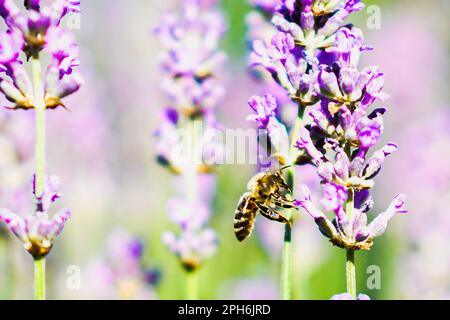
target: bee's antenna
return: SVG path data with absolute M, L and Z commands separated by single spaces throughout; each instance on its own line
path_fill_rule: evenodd
M 293 167 L 293 165 L 290 165 L 286 166 L 280 169 L 280 171 L 283 171 L 289 168 Z

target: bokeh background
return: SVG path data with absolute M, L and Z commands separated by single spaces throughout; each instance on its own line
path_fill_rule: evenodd
M 158 24 L 163 12 L 178 5 L 178 1 L 130 0 L 82 1 L 81 29 L 76 31 L 80 46 L 84 87 L 66 103 L 72 111 L 58 110 L 48 115 L 48 171 L 62 177 L 63 204 L 73 210 L 73 217 L 49 258 L 49 297 L 53 299 L 142 299 L 182 299 L 186 296 L 184 275 L 176 259 L 161 242 L 161 233 L 171 228 L 167 218 L 167 202 L 176 187 L 171 175 L 155 163 L 153 132 L 158 126 L 160 112 L 167 103 L 160 87 L 159 57 L 162 48 L 152 31 Z M 378 211 L 383 210 L 396 192 L 408 193 L 410 215 L 395 218 L 386 234 L 375 242 L 372 252 L 357 254 L 358 291 L 369 294 L 374 299 L 450 299 L 450 168 L 448 158 L 450 154 L 450 98 L 449 94 L 450 1 L 444 0 L 371 0 L 364 3 L 381 7 L 381 30 L 366 29 L 367 14 L 364 10 L 351 18 L 364 32 L 368 43 L 376 49 L 364 56 L 363 65 L 378 64 L 385 72 L 386 90 L 391 96 L 385 127 L 385 137 L 399 143 L 400 151 L 388 160 L 377 182 L 375 199 Z M 220 242 L 218 251 L 200 271 L 200 297 L 207 299 L 274 299 L 278 297 L 278 273 L 283 227 L 259 221 L 255 237 L 240 245 L 234 238 L 232 224 L 235 206 L 255 168 L 250 166 L 229 165 L 219 168 L 210 225 L 217 230 Z M 329 299 L 332 295 L 345 291 L 345 252 L 332 247 L 319 235 L 313 222 L 302 213 L 295 228 L 295 246 L 294 297 L 300 299 Z M 252 8 L 245 0 L 222 0 L 221 7 L 229 28 L 222 45 L 228 55 L 227 68 L 222 76 L 228 94 L 218 109 L 218 118 L 227 128 L 249 127 L 245 119 L 249 112 L 246 102 L 251 95 L 264 92 L 248 73 L 247 62 L 249 48 L 245 19 Z M 14 200 L 18 194 L 28 197 L 28 182 L 33 170 L 33 113 L 0 111 L 0 206 L 15 208 Z M 0 299 L 32 298 L 32 261 L 16 241 L 0 226 Z M 110 285 L 106 279 L 104 263 L 122 263 L 120 246 L 128 240 L 128 234 L 144 243 L 143 263 L 150 272 L 146 283 L 137 284 L 127 280 L 119 286 Z M 370 290 L 366 284 L 368 266 L 374 265 L 381 269 L 381 290 Z M 74 271 L 81 271 L 81 286 L 74 289 L 69 282 Z M 126 271 L 134 266 L 124 265 Z

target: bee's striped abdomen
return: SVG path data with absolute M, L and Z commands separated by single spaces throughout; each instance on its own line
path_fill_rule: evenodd
M 256 215 L 259 209 L 258 208 L 255 201 L 256 199 L 252 197 L 250 193 L 246 193 L 240 200 L 237 208 L 235 213 L 234 226 L 234 231 L 237 239 L 241 242 L 248 238 L 251 234 L 253 230 Z

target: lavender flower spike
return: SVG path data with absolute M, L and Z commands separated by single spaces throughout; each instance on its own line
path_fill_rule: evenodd
M 68 211 L 63 211 L 50 219 L 47 213 L 51 204 L 60 196 L 55 192 L 59 182 L 45 176 L 46 114 L 47 110 L 65 106 L 62 99 L 78 91 L 81 85 L 81 78 L 76 71 L 78 64 L 78 47 L 71 32 L 63 28 L 62 20 L 70 13 L 80 13 L 80 1 L 72 0 L 56 0 L 50 1 L 24 0 L 22 9 L 15 5 L 13 1 L 4 0 L 0 2 L 0 13 L 7 27 L 5 32 L 0 32 L 0 91 L 12 105 L 6 107 L 10 109 L 34 109 L 35 121 L 35 156 L 36 168 L 33 180 L 33 191 L 37 205 L 35 214 L 22 219 L 18 216 L 6 210 L 2 211 L 2 217 L 11 229 L 25 244 L 25 249 L 34 257 L 35 269 L 35 299 L 45 300 L 45 256 L 50 252 L 54 240 L 61 232 L 70 215 Z M 30 66 L 32 77 L 27 73 L 26 62 Z M 48 56 L 44 60 L 43 55 Z
M 168 208 L 169 219 L 177 230 L 165 232 L 161 240 L 177 258 L 184 270 L 188 283 L 187 299 L 198 299 L 197 284 L 197 271 L 217 250 L 217 237 L 215 231 L 208 227 L 210 213 L 208 200 L 202 197 L 202 179 L 213 173 L 213 168 L 219 161 L 224 152 L 222 143 L 211 143 L 211 137 L 207 136 L 208 131 L 218 132 L 220 126 L 216 120 L 215 111 L 219 102 L 225 94 L 225 90 L 218 80 L 218 75 L 223 66 L 225 55 L 219 48 L 219 42 L 226 29 L 221 15 L 217 9 L 217 0 L 188 0 L 183 2 L 179 13 L 169 13 L 165 15 L 161 24 L 156 30 L 156 34 L 160 39 L 165 49 L 161 59 L 161 68 L 163 72 L 163 88 L 168 98 L 169 103 L 163 115 L 163 121 L 156 133 L 157 143 L 157 159 L 160 164 L 181 178 L 178 180 L 184 184 L 180 189 L 185 190 L 184 194 L 170 201 Z M 265 110 L 263 105 L 256 106 L 256 101 L 255 106 L 259 111 L 254 120 L 264 122 L 268 112 L 270 117 L 271 110 Z M 180 139 L 179 129 L 188 131 L 191 139 Z M 203 133 L 195 129 L 198 124 L 204 127 Z M 176 150 L 190 150 L 189 154 L 181 152 L 177 153 Z M 200 157 L 193 160 L 192 155 Z
M 386 158 L 397 150 L 397 144 L 389 143 L 368 158 L 369 150 L 377 144 L 383 132 L 383 115 L 387 109 L 379 108 L 367 113 L 368 106 L 376 101 L 372 95 L 368 98 L 369 91 L 367 87 L 374 81 L 379 81 L 380 71 L 375 67 L 359 72 L 356 64 L 363 47 L 361 32 L 354 28 L 351 30 L 341 29 L 342 36 L 336 37 L 336 45 L 328 51 L 339 52 L 333 71 L 330 66 L 323 65 L 319 77 L 319 85 L 322 98 L 321 109 L 311 112 L 314 121 L 309 130 L 303 129 L 295 147 L 309 155 L 309 162 L 317 167 L 317 172 L 322 181 L 324 192 L 321 202 L 326 210 L 335 214 L 336 218 L 333 222 L 337 233 L 331 228 L 324 231 L 324 227 L 332 223 L 326 218 L 318 220 L 314 217 L 321 231 L 338 247 L 354 250 L 369 250 L 373 243 L 373 239 L 384 232 L 390 219 L 397 213 L 405 213 L 405 195 L 397 195 L 390 208 L 368 224 L 366 214 L 374 205 L 369 191 L 374 187 L 374 179 L 379 173 Z M 299 206 L 311 213 L 310 198 L 306 197 L 303 201 L 298 201 Z M 342 88 L 356 88 L 362 84 L 357 95 L 347 95 L 349 91 Z M 348 76 L 349 67 L 355 75 Z M 330 160 L 330 152 L 334 154 L 334 159 Z M 383 87 L 378 86 L 377 92 Z
M 317 104 L 309 113 L 312 120 L 301 128 L 294 126 L 296 141 L 292 142 L 298 153 L 290 158 L 296 159 L 295 164 L 308 164 L 316 167 L 323 189 L 323 195 L 320 201 L 325 211 L 334 214 L 335 218 L 331 219 L 314 204 L 308 190 L 304 188 L 304 198 L 294 202 L 313 218 L 322 234 L 333 244 L 347 251 L 347 284 L 349 297 L 356 300 L 354 250 L 370 250 L 376 237 L 384 233 L 390 220 L 394 215 L 406 213 L 404 194 L 398 194 L 388 209 L 370 222 L 366 214 L 375 206 L 370 193 L 375 185 L 374 177 L 378 176 L 387 157 L 397 151 L 397 145 L 391 142 L 370 155 L 372 150 L 381 140 L 384 129 L 383 117 L 388 109 L 374 106 L 378 102 L 383 102 L 388 96 L 384 92 L 384 75 L 376 65 L 359 69 L 361 54 L 372 49 L 365 45 L 362 31 L 352 26 L 344 26 L 343 22 L 351 12 L 360 10 L 363 6 L 360 1 L 297 1 L 284 1 L 280 6 L 282 15 L 276 15 L 272 20 L 280 33 L 289 34 L 302 52 L 300 56 L 297 48 L 289 50 L 288 42 L 283 46 L 273 44 L 264 52 L 260 50 L 255 53 L 258 58 L 255 63 L 264 66 L 299 105 L 300 115 L 308 105 Z M 305 96 L 298 80 L 306 75 L 313 78 L 312 92 Z M 277 49 L 278 55 L 270 54 Z M 318 15 L 326 18 L 315 19 Z M 274 40 L 283 38 L 278 35 Z M 306 86 L 310 92 L 312 86 Z M 308 68 L 301 68 L 306 63 Z M 320 20 L 320 26 L 315 25 Z
M 302 0 L 270 1 L 254 0 L 253 4 L 271 18 L 272 28 L 265 28 L 269 32 L 253 32 L 253 34 L 270 34 L 270 38 L 254 39 L 252 52 L 250 58 L 251 65 L 267 71 L 269 80 L 277 86 L 279 92 L 274 88 L 274 96 L 284 98 L 286 107 L 290 104 L 296 109 L 296 117 L 284 116 L 284 110 L 279 110 L 275 113 L 270 103 L 260 104 L 255 98 L 250 99 L 250 106 L 256 114 L 249 118 L 266 130 L 270 141 L 271 158 L 279 160 L 276 165 L 290 166 L 289 176 L 295 176 L 293 167 L 308 164 L 315 165 L 325 188 L 324 196 L 321 202 L 330 211 L 334 212 L 341 222 L 349 223 L 345 216 L 348 199 L 352 198 L 348 188 L 363 190 L 373 187 L 372 176 L 366 176 L 360 171 L 355 175 L 350 174 L 353 159 L 342 157 L 342 150 L 334 163 L 330 162 L 326 156 L 326 150 L 346 149 L 338 142 L 347 138 L 352 146 L 361 146 L 361 156 L 379 140 L 383 127 L 379 118 L 375 119 L 355 111 L 356 104 L 364 105 L 365 110 L 383 97 L 383 75 L 374 67 L 361 72 L 356 69 L 361 53 L 370 48 L 364 46 L 362 32 L 345 24 L 345 21 L 352 12 L 360 11 L 364 6 L 359 0 Z M 290 238 L 290 224 L 285 229 L 284 251 L 282 265 L 282 299 L 291 298 L 291 271 L 288 251 L 292 248 Z M 330 238 L 338 238 L 341 233 L 319 210 L 314 208 L 310 199 L 305 199 L 298 202 L 308 208 L 307 210 L 319 226 L 321 231 Z M 309 123 L 305 115 L 307 109 L 314 123 Z M 291 181 L 290 189 L 294 190 L 299 181 Z M 274 143 L 287 147 L 280 148 L 274 147 Z M 286 211 L 291 221 L 293 213 Z M 320 108 L 312 107 L 320 103 Z M 261 22 L 257 22 L 261 30 Z

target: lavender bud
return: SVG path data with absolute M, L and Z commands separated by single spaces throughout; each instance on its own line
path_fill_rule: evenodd
M 324 96 L 334 100 L 340 100 L 342 99 L 342 95 L 340 91 L 338 81 L 336 75 L 328 68 L 323 68 L 319 73 L 318 77 L 318 81 L 321 94 Z

